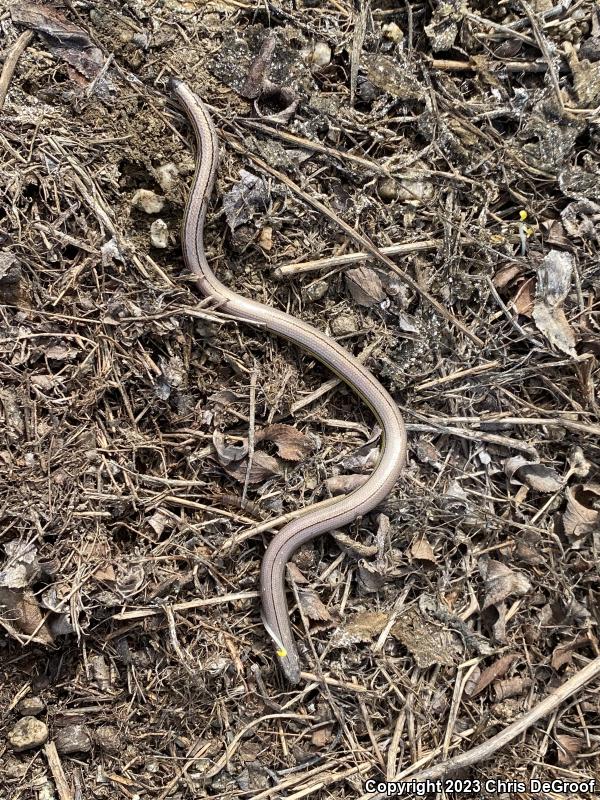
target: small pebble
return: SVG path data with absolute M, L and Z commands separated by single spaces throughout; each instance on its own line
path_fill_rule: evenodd
M 37 716 L 45 711 L 45 704 L 38 696 L 30 696 L 22 699 L 17 706 L 17 712 L 22 716 Z
M 354 333 L 358 330 L 356 321 L 353 315 L 349 314 L 344 314 L 342 313 L 335 317 L 331 323 L 331 331 L 334 336 L 340 336 Z
M 168 247 L 168 227 L 162 219 L 157 219 L 152 224 L 150 228 L 150 235 L 151 243 L 154 247 L 164 249 Z
M 7 737 L 10 744 L 16 752 L 21 752 L 33 749 L 45 744 L 48 738 L 48 728 L 45 723 L 33 716 L 25 716 L 18 721 L 9 732 Z
M 116 753 L 121 750 L 123 745 L 119 729 L 114 726 L 106 724 L 99 727 L 95 733 L 95 738 L 99 748 L 106 752 L 112 753 Z
M 177 181 L 178 175 L 178 170 L 174 163 L 170 162 L 156 167 L 155 174 L 156 178 L 163 191 L 167 192 L 173 188 Z
M 404 35 L 400 27 L 394 22 L 391 22 L 382 26 L 382 31 L 385 38 L 395 43 L 397 43 L 403 39 Z
M 164 208 L 165 199 L 150 190 L 140 189 L 134 195 L 132 199 L 132 204 L 135 206 L 140 208 L 148 214 L 157 214 Z
M 326 42 L 320 41 L 316 43 L 311 56 L 311 62 L 315 67 L 322 68 L 328 65 L 331 61 L 332 52 L 330 47 Z
M 78 724 L 74 724 L 61 729 L 57 733 L 55 737 L 55 743 L 57 751 L 61 754 L 66 755 L 74 753 L 82 753 L 89 752 L 92 748 L 92 739 L 88 728 L 84 725 Z
M 310 303 L 322 299 L 327 292 L 328 288 L 328 285 L 326 281 L 318 281 L 311 284 L 302 290 L 302 295 L 305 300 Z
M 390 203 L 397 199 L 399 191 L 398 182 L 392 178 L 382 178 L 378 184 L 378 193 L 383 202 Z

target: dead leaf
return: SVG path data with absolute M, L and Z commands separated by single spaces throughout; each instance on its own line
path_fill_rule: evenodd
M 581 478 L 587 477 L 593 465 L 585 458 L 582 448 L 578 446 L 574 446 L 570 451 L 568 457 L 568 461 L 570 468 L 570 472 Z
M 527 279 L 521 284 L 512 300 L 512 305 L 517 314 L 529 317 L 532 315 L 534 307 L 534 298 L 535 280 L 533 277 Z
M 575 763 L 577 755 L 585 748 L 585 740 L 581 737 L 565 734 L 556 734 L 557 750 L 557 760 L 559 765 L 565 767 L 570 766 Z
M 44 353 L 47 358 L 51 360 L 62 361 L 73 360 L 77 355 L 79 351 L 75 348 L 70 347 L 64 344 L 55 344 L 44 349 Z
M 109 99 L 112 84 L 108 77 L 100 74 L 105 62 L 104 54 L 92 41 L 83 29 L 67 20 L 59 11 L 49 5 L 30 3 L 20 3 L 13 6 L 11 13 L 13 23 L 27 27 L 43 35 L 46 39 L 46 45 L 54 55 L 62 59 L 88 80 L 96 79 L 95 89 L 104 98 Z M 82 80 L 77 81 L 77 76 L 71 71 L 71 76 L 76 83 L 84 84 Z
M 362 306 L 369 307 L 376 305 L 382 302 L 386 297 L 381 280 L 377 274 L 370 268 L 365 266 L 361 266 L 356 268 L 351 269 L 346 272 L 346 280 L 349 291 L 352 297 L 357 304 Z
M 271 226 L 266 226 L 261 229 L 259 236 L 258 241 L 259 246 L 264 250 L 268 252 L 272 249 L 273 245 L 273 230 Z
M 533 682 L 531 678 L 527 677 L 516 677 L 503 681 L 497 682 L 494 686 L 495 700 L 499 702 L 511 697 L 520 696 L 532 686 Z
M 253 485 L 264 481 L 272 477 L 283 473 L 283 469 L 276 458 L 260 450 L 256 450 L 253 455 L 252 463 L 248 482 Z M 242 484 L 246 480 L 247 464 L 247 459 L 244 459 L 228 466 L 224 466 L 225 472 Z
M 329 478 L 324 481 L 324 486 L 329 493 L 333 496 L 347 494 L 361 487 L 369 479 L 370 475 L 354 474 L 348 475 L 340 475 Z
M 423 463 L 428 463 L 435 466 L 441 464 L 442 460 L 441 454 L 432 442 L 424 438 L 420 438 L 417 442 L 416 451 L 417 458 Z
M 230 231 L 235 232 L 237 228 L 251 221 L 255 214 L 263 212 L 268 207 L 269 195 L 267 185 L 263 179 L 242 169 L 240 173 L 240 180 L 223 196 L 222 205 Z
M 170 516 L 160 509 L 157 509 L 151 517 L 147 519 L 147 523 L 154 531 L 159 536 L 161 536 L 168 525 L 170 526 L 173 524 Z
M 472 671 L 470 671 L 468 677 L 465 682 L 464 687 L 464 692 L 466 696 L 471 697 L 473 692 L 479 681 L 481 675 L 481 671 L 479 666 L 475 665 Z
M 336 531 L 332 533 L 333 537 L 341 549 L 355 557 L 364 558 L 370 558 L 377 555 L 379 549 L 377 545 L 368 545 L 361 542 L 342 532 Z
M 436 563 L 437 561 L 433 549 L 428 541 L 424 536 L 414 542 L 411 548 L 411 553 L 412 557 L 418 560 Z
M 562 307 L 564 301 L 570 290 L 573 267 L 573 257 L 568 253 L 556 250 L 551 250 L 546 255 L 538 270 L 536 289 L 536 298 L 533 313 L 533 318 L 538 329 L 546 338 L 550 344 L 572 357 L 576 355 L 575 346 L 576 341 L 574 332 L 569 323 Z
M 298 566 L 294 561 L 289 561 L 286 566 L 286 574 L 288 581 L 294 584 L 299 585 L 307 585 L 309 581 Z
M 219 461 L 224 468 L 234 462 L 238 462 L 246 456 L 248 452 L 248 445 L 245 439 L 239 444 L 226 444 L 225 436 L 220 430 L 214 430 L 212 438 L 213 442 Z
M 332 741 L 332 735 L 333 727 L 329 725 L 317 728 L 312 734 L 311 739 L 312 745 L 319 749 L 323 748 Z
M 599 218 L 600 212 L 600 205 L 591 201 L 586 199 L 571 202 L 561 213 L 562 222 L 566 232 L 571 236 L 587 240 L 596 238 L 597 234 L 596 227 L 596 223 Z
M 558 491 L 563 487 L 563 480 L 554 469 L 534 462 L 528 461 L 521 456 L 516 456 L 505 461 L 504 466 L 505 472 L 510 481 L 514 483 L 522 483 L 539 492 L 544 493 L 550 493 Z
M 255 439 L 257 443 L 265 441 L 269 441 L 276 445 L 278 455 L 285 460 L 298 461 L 303 461 L 314 449 L 311 439 L 300 431 L 292 426 L 284 424 L 272 424 L 257 432 Z
M 496 273 L 493 279 L 493 285 L 497 288 L 503 288 L 509 284 L 515 278 L 520 276 L 523 270 L 522 266 L 518 264 L 507 264 L 507 265 L 499 269 Z
M 556 670 L 565 665 L 569 665 L 572 663 L 574 651 L 581 647 L 589 645 L 589 640 L 587 636 L 579 636 L 571 642 L 564 642 L 556 646 L 553 652 L 551 662 L 552 667 Z
M 490 685 L 491 683 L 505 675 L 511 665 L 519 657 L 515 654 L 506 654 L 498 659 L 492 664 L 484 669 L 481 673 L 479 679 L 473 687 L 472 691 L 468 693 L 470 697 L 474 698 Z
M 3 544 L 7 558 L 0 575 L 0 587 L 11 589 L 23 589 L 29 586 L 40 574 L 40 568 L 37 556 L 37 548 L 30 542 L 15 539 Z
M 369 611 L 356 613 L 348 622 L 343 625 L 343 630 L 348 640 L 348 644 L 360 642 L 366 642 L 371 641 L 380 635 L 388 622 L 389 618 L 388 614 L 384 612 L 373 612 Z
M 358 571 L 358 577 L 362 590 L 367 593 L 375 593 L 381 590 L 385 584 L 387 579 L 386 576 L 379 565 L 368 562 L 363 559 L 359 562 Z
M 320 622 L 332 622 L 332 618 L 330 613 L 315 591 L 310 588 L 303 588 L 298 590 L 299 601 L 304 614 L 308 619 Z
M 487 564 L 483 561 L 479 569 L 485 574 L 485 582 L 486 594 L 483 606 L 483 610 L 493 605 L 497 605 L 511 596 L 522 596 L 531 590 L 531 583 L 522 573 L 513 571 L 503 563 L 490 559 Z
M 586 485 L 578 484 L 566 489 L 567 506 L 562 519 L 565 534 L 570 537 L 579 539 L 598 529 L 600 525 L 600 484 L 591 483 Z
M 455 659 L 461 652 L 461 647 L 454 635 L 440 623 L 435 624 L 426 618 L 415 608 L 409 608 L 391 628 L 391 634 L 404 645 L 414 658 L 418 667 L 425 670 L 435 664 L 450 666 L 454 665 Z
M 18 639 L 20 635 L 27 635 L 34 642 L 46 645 L 50 644 L 55 640 L 45 622 L 43 615 L 34 593 L 29 589 L 20 589 L 14 590 L 6 588 L 0 588 L 0 624 L 13 636 Z

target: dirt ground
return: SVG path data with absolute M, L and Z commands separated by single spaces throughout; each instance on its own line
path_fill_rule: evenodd
M 600 4 L 586 0 L 414 0 L 358 2 L 347 0 L 130 0 L 126 2 L 66 0 L 44 5 L 0 0 L 0 676 L 0 800 L 116 798 L 366 798 L 385 779 L 433 776 L 439 763 L 456 782 L 439 785 L 428 796 L 574 798 L 600 793 L 600 651 L 599 647 L 600 459 L 598 407 L 600 196 Z M 166 89 L 169 76 L 182 78 L 208 103 L 219 132 L 222 160 L 205 232 L 210 263 L 227 287 L 312 323 L 362 359 L 392 394 L 407 421 L 409 458 L 393 494 L 371 514 L 300 549 L 290 566 L 288 598 L 304 671 L 298 687 L 286 685 L 260 617 L 257 576 L 266 545 L 286 516 L 355 486 L 374 468 L 381 444 L 380 430 L 365 403 L 310 356 L 205 304 L 182 259 L 180 229 L 195 163 L 192 130 Z

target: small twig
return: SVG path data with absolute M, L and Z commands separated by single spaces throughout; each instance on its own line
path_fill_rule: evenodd
M 27 30 L 20 35 L 10 49 L 5 59 L 0 78 L 0 110 L 2 110 L 16 66 L 21 55 L 29 45 L 33 37 L 33 31 Z
M 253 600 L 260 596 L 258 591 L 247 591 L 212 597 L 207 599 L 197 599 L 185 602 L 173 604 L 170 607 L 172 611 L 183 611 L 244 600 Z M 158 606 L 155 608 L 143 608 L 136 610 L 121 612 L 113 615 L 112 619 L 120 621 L 124 621 L 145 618 L 159 615 L 165 612 L 163 606 Z
M 318 271 L 361 262 L 370 257 L 369 252 L 359 252 L 350 253 L 286 265 L 276 268 L 273 272 L 274 276 L 278 278 L 291 275 L 304 274 L 309 272 Z M 441 241 L 437 239 L 428 239 L 419 241 L 402 243 L 380 248 L 382 253 L 386 255 L 402 255 L 411 253 L 424 252 L 436 249 L 440 246 Z
M 60 800 L 73 800 L 73 795 L 68 783 L 54 742 L 50 741 L 44 745 L 44 750 L 48 763 Z
M 416 391 L 420 391 L 429 388 L 450 382 L 466 377 L 488 371 L 496 368 L 500 366 L 501 362 L 496 360 L 465 369 L 456 371 L 442 377 L 424 382 L 415 386 Z

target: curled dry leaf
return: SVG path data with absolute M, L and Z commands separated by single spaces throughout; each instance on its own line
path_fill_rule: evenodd
M 576 760 L 577 755 L 585 748 L 585 740 L 581 737 L 565 734 L 556 735 L 557 751 L 557 756 L 558 764 L 564 767 L 572 765 Z
M 349 269 L 346 273 L 347 286 L 352 297 L 357 304 L 362 306 L 369 307 L 379 304 L 385 299 L 386 295 L 380 278 L 372 269 L 365 266 Z
M 575 640 L 557 645 L 553 652 L 551 662 L 552 667 L 557 670 L 566 664 L 571 664 L 573 659 L 573 655 L 576 650 L 589 644 L 589 640 L 587 636 L 578 636 Z
M 293 561 L 289 561 L 286 567 L 286 576 L 290 584 L 295 584 L 298 586 L 303 585 L 307 585 L 309 582 L 307 578 L 303 573 L 301 568 Z
M 481 675 L 481 671 L 479 666 L 475 665 L 473 669 L 469 673 L 464 685 L 464 692 L 467 697 L 471 697 L 480 679 Z
M 89 36 L 83 29 L 67 20 L 59 11 L 50 4 L 25 3 L 14 3 L 11 12 L 12 20 L 15 24 L 25 26 L 41 34 L 46 40 L 46 44 L 53 54 L 73 67 L 76 72 L 70 71 L 70 77 L 81 86 L 85 84 L 80 75 L 90 80 L 96 79 L 95 90 L 105 99 L 109 98 L 108 90 L 113 86 L 110 80 L 100 73 L 106 60 L 102 50 L 95 46 Z
M 324 622 L 331 622 L 332 618 L 327 608 L 313 589 L 309 588 L 303 588 L 298 590 L 299 601 L 305 616 L 313 621 Z
M 460 657 L 461 647 L 456 637 L 448 630 L 438 623 L 431 622 L 427 619 L 415 608 L 409 608 L 398 620 L 391 629 L 392 635 L 405 646 L 413 656 L 418 667 L 425 670 L 435 664 L 450 666 L 455 663 L 455 657 Z
M 584 485 L 579 484 L 566 488 L 567 506 L 562 519 L 565 533 L 568 537 L 580 539 L 593 531 L 598 529 L 600 525 L 600 484 L 592 483 Z
M 157 509 L 151 517 L 147 519 L 147 523 L 154 531 L 159 536 L 161 536 L 167 526 L 171 527 L 173 524 L 172 518 L 161 509 Z
M 411 554 L 414 559 L 436 563 L 437 561 L 433 549 L 428 541 L 424 536 L 414 542 L 411 548 Z
M 370 475 L 354 474 L 348 475 L 340 475 L 329 478 L 324 481 L 324 486 L 331 496 L 335 496 L 343 494 L 347 494 L 361 487 L 369 479 Z
M 528 278 L 518 288 L 512 300 L 512 305 L 516 312 L 520 315 L 531 317 L 534 307 L 534 278 Z
M 530 688 L 533 682 L 531 678 L 525 677 L 516 677 L 506 680 L 497 682 L 494 686 L 495 698 L 497 702 L 502 701 L 508 698 L 513 697 L 520 696 Z
M 35 595 L 30 589 L 22 589 L 14 590 L 0 587 L 0 623 L 8 633 L 16 638 L 25 635 L 33 642 L 45 645 L 52 644 L 54 637 L 46 624 Z
M 277 448 L 277 452 L 280 457 L 286 460 L 295 461 L 302 461 L 312 452 L 314 448 L 310 438 L 292 426 L 283 424 L 272 424 L 257 432 L 255 439 L 257 443 L 265 441 L 272 442 Z
M 568 321 L 562 306 L 564 301 L 570 290 L 573 267 L 573 257 L 568 253 L 556 250 L 551 250 L 546 255 L 538 270 L 536 289 L 536 298 L 532 316 L 539 330 L 553 346 L 570 356 L 575 356 L 575 334 Z
M 568 457 L 568 461 L 570 468 L 570 472 L 578 477 L 583 478 L 587 477 L 592 467 L 591 463 L 585 458 L 582 448 L 578 446 L 574 446 L 569 453 Z
M 416 449 L 416 455 L 419 461 L 436 466 L 441 464 L 443 460 L 439 451 L 433 443 L 422 436 L 417 442 Z
M 539 492 L 544 493 L 550 493 L 558 491 L 563 487 L 563 481 L 555 470 L 540 464 L 528 461 L 520 455 L 506 460 L 504 466 L 505 472 L 510 481 L 514 483 L 522 483 Z
M 480 569 L 484 572 L 486 593 L 483 609 L 499 604 L 511 596 L 522 596 L 531 590 L 531 584 L 527 577 L 521 573 L 512 570 L 503 563 L 491 559 L 486 563 L 482 562 Z
M 215 430 L 212 437 L 214 446 L 220 463 L 225 467 L 229 466 L 231 463 L 239 461 L 247 455 L 248 451 L 248 445 L 245 439 L 239 444 L 235 445 L 226 443 L 225 436 L 221 431 Z
M 362 590 L 367 593 L 375 593 L 381 590 L 385 584 L 387 579 L 382 568 L 379 565 L 368 562 L 363 559 L 359 563 L 358 575 Z
M 493 682 L 498 679 L 504 676 L 512 664 L 518 657 L 516 654 L 506 654 L 482 671 L 477 681 L 473 686 L 470 692 L 465 692 L 471 697 L 475 697 L 479 694 Z
M 377 555 L 379 549 L 377 545 L 368 545 L 356 540 L 344 533 L 337 531 L 333 533 L 333 537 L 342 550 L 356 557 L 363 558 L 370 558 Z

